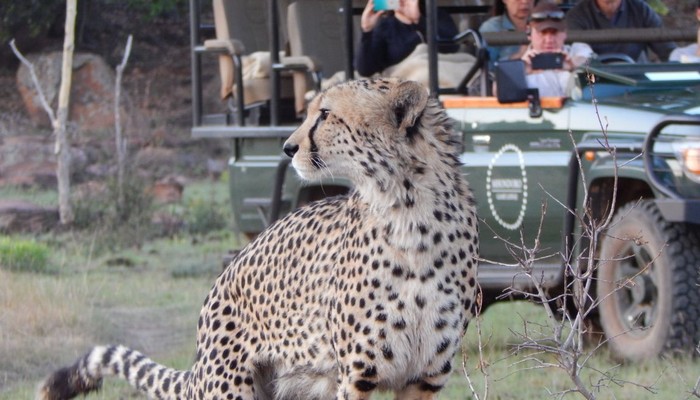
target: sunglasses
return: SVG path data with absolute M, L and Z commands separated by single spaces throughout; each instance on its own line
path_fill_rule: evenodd
M 560 21 L 565 18 L 565 13 L 562 11 L 551 11 L 547 12 L 537 12 L 530 15 L 530 21 L 536 22 L 540 22 L 546 20 L 551 20 Z

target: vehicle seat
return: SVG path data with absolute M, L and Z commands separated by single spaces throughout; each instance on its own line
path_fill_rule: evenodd
M 216 38 L 204 41 L 205 49 L 219 52 L 219 66 L 221 82 L 220 96 L 222 100 L 234 100 L 233 109 L 238 107 L 249 108 L 264 104 L 271 99 L 270 63 L 267 1 L 255 0 L 212 0 Z M 292 99 L 294 94 L 291 77 L 289 73 L 281 75 L 280 94 L 281 99 Z M 239 78 L 243 83 L 240 92 L 237 86 Z M 280 31 L 284 35 L 284 24 L 281 22 Z M 282 45 L 286 42 L 284 37 L 280 41 Z
M 296 98 L 295 104 L 297 112 L 301 113 L 305 108 L 305 96 L 307 92 L 321 89 L 321 84 L 323 80 L 341 81 L 345 79 L 343 72 L 346 66 L 344 17 L 339 7 L 339 2 L 324 0 L 297 0 L 289 5 L 287 13 L 290 57 L 304 57 L 309 61 L 308 72 L 294 73 Z M 359 29 L 354 29 L 353 49 L 359 37 Z

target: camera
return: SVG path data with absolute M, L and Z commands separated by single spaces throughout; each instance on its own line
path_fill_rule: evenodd
M 563 67 L 564 55 L 563 53 L 555 52 L 549 53 L 542 53 L 535 56 L 531 58 L 531 63 L 532 69 L 546 70 L 549 69 L 560 69 Z

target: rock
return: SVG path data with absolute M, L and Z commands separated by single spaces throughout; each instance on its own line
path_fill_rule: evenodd
M 156 204 L 165 204 L 180 203 L 181 201 L 184 190 L 185 178 L 174 176 L 169 176 L 156 182 L 149 190 L 149 192 L 152 196 Z
M 59 212 L 57 208 L 43 207 L 29 202 L 17 200 L 0 200 L 0 232 L 5 234 L 22 233 L 40 233 L 48 231 L 54 228 L 59 223 Z
M 20 136 L 11 136 L 0 138 L 0 185 L 12 185 L 26 188 L 33 187 L 48 189 L 56 189 L 56 157 L 54 153 L 54 143 L 52 139 L 34 135 L 24 135 Z M 75 147 L 71 147 L 71 175 L 74 180 L 79 180 L 86 168 L 88 161 L 84 151 Z
M 74 53 L 70 101 L 69 122 L 74 124 L 78 134 L 89 132 L 113 132 L 115 127 L 114 105 L 115 91 L 115 72 L 100 56 L 86 53 Z M 26 56 L 28 60 L 34 65 L 36 75 L 45 97 L 50 107 L 56 112 L 61 76 L 62 52 L 52 52 Z M 45 110 L 42 106 L 28 67 L 22 64 L 17 73 L 17 85 L 27 112 L 34 123 L 40 126 L 51 128 L 50 120 Z M 122 126 L 125 125 L 127 113 L 124 106 L 120 107 Z M 122 105 L 129 104 L 126 92 L 122 90 Z
M 146 172 L 155 179 L 158 179 L 166 177 L 175 171 L 179 161 L 178 153 L 173 149 L 161 147 L 147 147 L 137 151 L 134 157 L 134 165 L 138 170 Z
M 22 162 L 12 165 L 8 168 L 4 169 L 0 178 L 0 186 L 13 186 L 25 189 L 37 188 L 42 189 L 57 189 L 56 162 L 45 160 L 47 161 L 31 162 L 33 161 Z

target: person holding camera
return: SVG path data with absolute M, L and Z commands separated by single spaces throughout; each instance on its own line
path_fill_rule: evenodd
M 584 43 L 573 43 L 569 45 L 564 45 L 567 37 L 565 14 L 556 4 L 547 0 L 540 0 L 531 13 L 528 20 L 528 34 L 529 44 L 520 58 L 524 62 L 528 87 L 539 89 L 540 96 L 544 97 L 551 96 L 560 97 L 567 96 L 573 83 L 572 79 L 574 70 L 585 63 L 595 55 L 591 47 Z
M 397 4 L 395 9 L 391 10 L 384 9 L 380 10 L 376 9 L 374 0 L 369 0 L 361 16 L 361 36 L 355 59 L 355 68 L 360 76 L 371 76 L 399 63 L 408 57 L 420 43 L 426 43 L 426 29 L 425 6 L 423 0 L 395 0 Z M 438 36 L 444 38 L 453 38 L 458 32 L 458 28 L 449 14 L 438 8 Z M 455 53 L 460 47 L 456 44 L 439 45 L 439 52 L 444 53 Z

